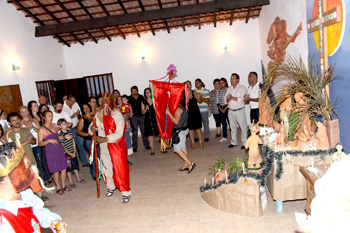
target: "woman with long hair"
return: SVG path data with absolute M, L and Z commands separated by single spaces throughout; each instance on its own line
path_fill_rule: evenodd
M 216 136 L 218 139 L 221 135 L 221 118 L 219 112 L 217 101 L 217 91 L 219 90 L 220 86 L 220 80 L 218 79 L 214 79 L 213 84 L 214 88 L 210 93 L 210 101 L 209 108 L 211 111 L 211 112 L 213 115 L 216 125 L 217 133 L 216 132 Z
M 68 166 L 65 154 L 61 144 L 60 145 L 60 140 L 66 139 L 69 140 L 73 137 L 69 135 L 65 136 L 59 136 L 56 126 L 52 123 L 53 119 L 53 113 L 49 110 L 43 111 L 43 124 L 38 133 L 39 146 L 45 147 L 45 154 L 47 161 L 48 168 L 51 174 L 53 172 L 53 178 L 57 189 L 56 193 L 60 195 L 66 194 L 64 192 L 73 190 L 65 185 L 66 175 L 66 170 Z M 61 183 L 60 185 L 59 174 L 61 172 Z
M 200 144 L 200 148 L 202 149 L 204 148 L 201 130 L 202 126 L 201 114 L 197 103 L 201 103 L 202 101 L 199 94 L 197 92 L 193 91 L 192 90 L 192 86 L 190 81 L 186 81 L 185 83 L 187 87 L 188 93 L 189 104 L 188 107 L 188 122 L 189 134 L 191 142 L 191 149 L 195 149 L 195 140 L 194 133 L 196 133 Z
M 173 135 L 178 135 L 178 141 L 173 141 L 174 148 L 174 152 L 177 153 L 180 158 L 184 161 L 184 165 L 178 170 L 181 171 L 187 171 L 187 173 L 191 173 L 196 166 L 196 164 L 188 159 L 188 152 L 186 148 L 186 137 L 189 131 L 188 128 L 188 114 L 185 107 L 184 108 L 185 102 L 185 92 L 181 100 L 179 105 L 175 111 L 175 112 L 173 116 L 167 108 L 165 113 L 166 113 L 172 121 L 174 123 L 173 128 Z M 173 140 L 175 139 L 173 136 Z
M 92 136 L 88 134 L 88 129 L 94 117 L 91 106 L 89 104 L 85 103 L 82 107 L 83 111 L 83 115 L 79 120 L 77 127 L 77 134 L 82 137 L 83 137 L 83 147 L 85 150 L 87 158 L 91 157 L 90 156 L 91 146 L 92 140 Z M 92 179 L 96 179 L 95 163 L 92 163 L 92 165 L 90 165 L 90 172 Z
M 41 119 L 40 122 L 42 126 L 42 119 L 43 119 L 42 115 L 44 111 L 49 110 L 49 109 L 48 105 L 44 104 L 41 104 L 38 109 L 38 114 Z
M 31 145 L 35 159 L 37 163 L 37 167 L 39 172 L 39 176 L 46 182 L 46 186 L 52 182 L 52 179 L 50 175 L 47 167 L 46 160 L 44 153 L 43 148 L 38 146 L 38 133 L 40 126 L 39 121 L 36 119 L 31 117 L 30 115 L 29 108 L 25 106 L 21 106 L 19 109 L 20 115 L 22 119 L 21 122 L 21 127 L 26 128 L 28 129 L 36 140 L 37 144 Z
M 219 82 L 220 82 L 220 87 L 217 91 L 217 103 L 221 120 L 223 135 L 222 140 L 221 138 L 220 142 L 224 142 L 227 141 L 227 125 L 229 125 L 228 114 L 228 106 L 226 102 L 225 96 L 228 86 L 227 80 L 225 78 L 221 78 Z
M 145 135 L 148 139 L 151 149 L 151 155 L 155 155 L 154 141 L 154 137 L 159 136 L 159 131 L 157 125 L 156 115 L 155 110 L 153 105 L 151 89 L 147 87 L 144 91 L 144 93 L 145 101 L 141 103 L 141 110 L 143 115 L 145 115 L 144 127 L 145 129 Z
M 39 107 L 36 101 L 32 100 L 33 101 L 29 101 L 27 107 L 28 105 L 29 113 L 30 117 L 37 120 L 40 124 L 41 122 L 41 117 L 39 115 Z

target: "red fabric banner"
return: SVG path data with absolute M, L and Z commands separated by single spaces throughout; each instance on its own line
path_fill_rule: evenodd
M 183 94 L 185 88 L 185 84 L 179 83 L 173 83 L 158 81 L 150 81 L 153 86 L 154 106 L 156 114 L 158 128 L 161 135 L 160 135 L 163 140 L 171 139 L 173 123 L 169 117 L 164 113 L 168 106 L 170 112 L 174 115 Z

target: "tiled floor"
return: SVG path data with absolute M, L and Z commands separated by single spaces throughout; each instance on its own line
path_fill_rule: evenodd
M 203 183 L 203 179 L 211 180 L 208 174 L 208 167 L 219 155 L 228 160 L 232 160 L 236 156 L 240 155 L 245 152 L 237 147 L 231 149 L 227 148 L 230 142 L 219 143 L 219 140 L 212 137 L 209 142 L 205 144 L 205 149 L 200 149 L 198 144 L 194 150 L 189 149 L 189 158 L 198 164 L 196 168 L 190 175 L 177 169 L 182 166 L 182 161 L 172 150 L 165 155 L 157 151 L 155 156 L 150 156 L 148 151 L 141 146 L 135 156 L 129 159 L 133 162 L 130 171 L 132 198 L 129 204 L 121 204 L 121 194 L 117 191 L 110 198 L 105 197 L 106 189 L 105 185 L 101 183 L 101 198 L 96 198 L 96 183 L 92 181 L 87 168 L 83 168 L 79 171 L 83 174 L 83 178 L 89 182 L 85 184 L 79 184 L 77 188 L 61 196 L 55 193 L 49 194 L 50 200 L 46 202 L 46 207 L 59 214 L 68 225 L 68 233 L 108 233 L 125 232 L 129 233 L 166 232 L 184 233 L 189 232 L 223 232 L 248 233 L 252 232 L 261 233 L 265 232 L 290 233 L 299 231 L 295 221 L 294 212 L 303 212 L 306 201 L 285 202 L 283 206 L 283 214 L 276 214 L 275 209 L 275 202 L 269 198 L 267 208 L 262 217 L 247 217 L 221 211 L 213 208 L 202 200 L 198 187 Z M 159 149 L 159 142 L 155 144 Z M 210 135 L 216 135 L 213 131 Z

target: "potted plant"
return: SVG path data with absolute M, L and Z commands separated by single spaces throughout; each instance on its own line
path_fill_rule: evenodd
M 248 157 L 239 156 L 236 158 L 227 165 L 227 170 L 230 172 L 234 172 L 238 173 L 239 172 L 243 172 L 243 169 L 242 164 L 246 164 L 247 160 L 248 162 Z
M 227 172 L 226 166 L 226 162 L 225 159 L 219 156 L 213 163 L 213 164 L 209 166 L 209 175 L 213 175 L 215 178 L 215 183 L 217 184 L 223 180 L 225 179 L 225 172 Z

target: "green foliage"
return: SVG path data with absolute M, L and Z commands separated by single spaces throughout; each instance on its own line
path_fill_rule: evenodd
M 290 113 L 290 115 L 288 121 L 288 134 L 286 128 L 287 140 L 294 140 L 294 136 L 297 130 L 298 130 L 299 124 L 299 113 L 292 110 Z
M 213 164 L 209 166 L 209 175 L 214 175 L 214 177 L 217 172 L 220 172 L 225 169 L 226 164 L 225 159 L 219 156 L 213 163 Z
M 246 163 L 248 161 L 248 157 L 239 156 L 236 158 L 227 165 L 227 170 L 232 172 L 241 172 L 243 171 L 242 167 L 242 163 Z
M 304 94 L 304 99 L 307 103 L 307 106 L 301 110 L 298 124 L 300 127 L 307 113 L 311 119 L 316 116 L 322 117 L 325 120 L 333 120 L 332 114 L 336 113 L 333 105 L 331 105 L 328 94 L 325 95 L 324 90 L 332 81 L 339 77 L 333 75 L 335 65 L 330 66 L 327 72 L 319 72 L 315 64 L 309 61 L 309 66 L 305 65 L 301 58 L 294 58 L 290 56 L 287 56 L 283 64 L 274 66 L 267 72 L 262 92 L 262 96 L 266 96 L 268 91 L 272 86 L 275 79 L 279 77 L 289 81 L 288 87 L 289 85 L 288 93 L 275 93 L 278 97 L 274 103 L 272 103 L 272 113 L 274 114 L 276 109 L 283 101 L 288 96 L 294 96 L 295 93 L 300 92 Z

